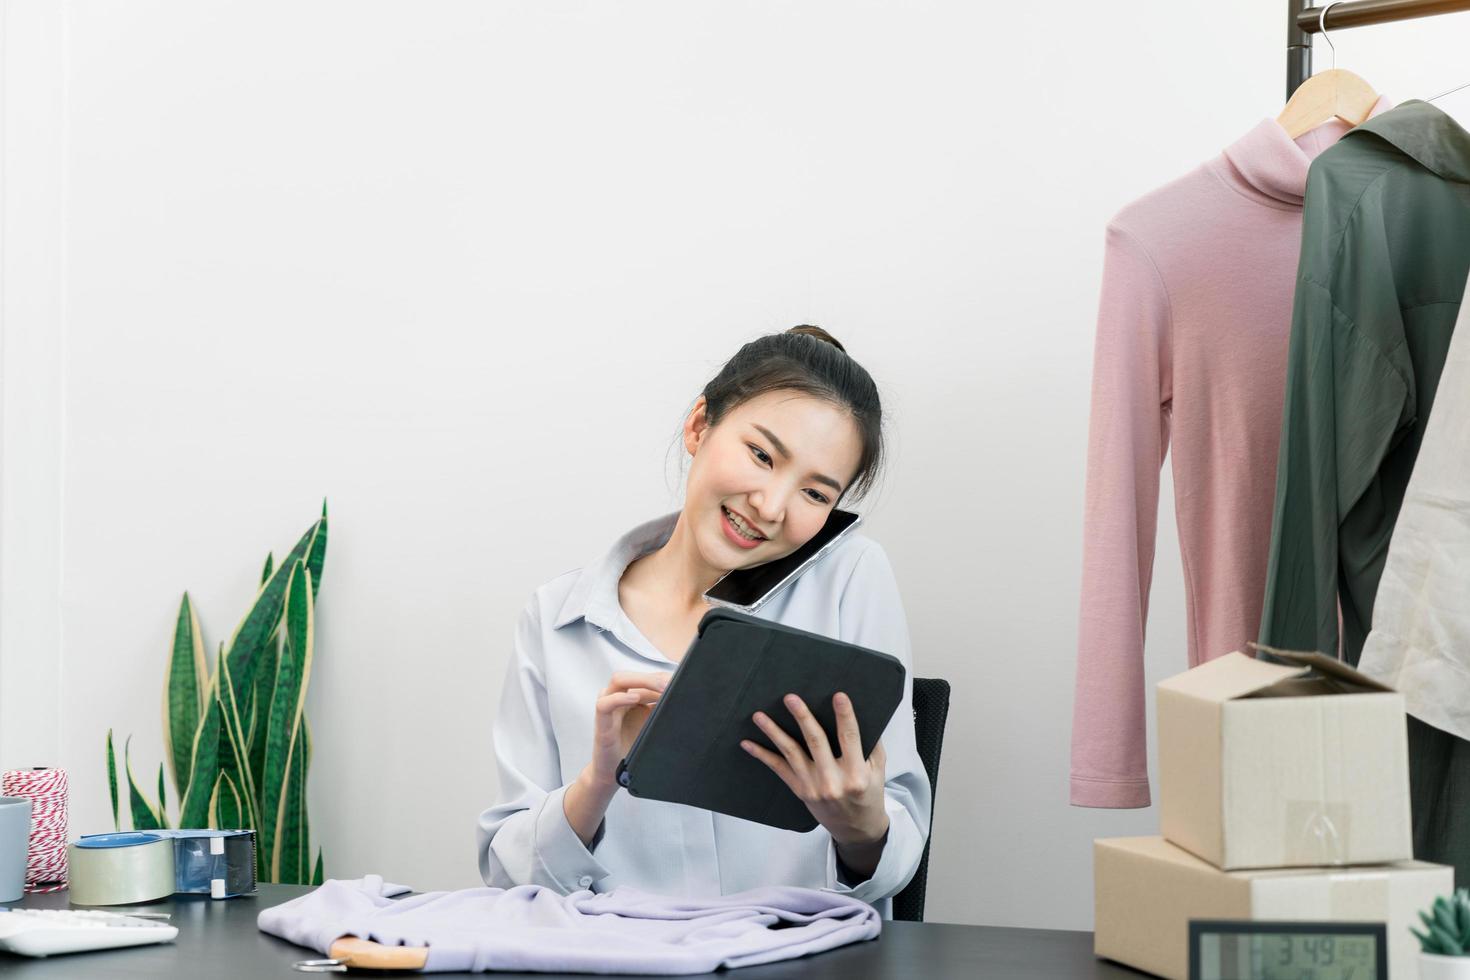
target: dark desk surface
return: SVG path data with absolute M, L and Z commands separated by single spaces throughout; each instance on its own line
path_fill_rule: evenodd
M 1071 978 L 1135 978 L 1145 975 L 1093 958 L 1091 933 L 886 921 L 880 938 L 800 959 L 727 971 L 741 980 L 770 980 L 799 977 L 803 980 L 839 980 L 918 977 L 1023 980 L 1067 980 Z M 217 901 L 201 896 L 180 896 L 128 909 L 169 912 L 180 933 L 173 943 L 36 959 L 0 954 L 0 975 L 29 978 L 157 978 L 177 976 L 233 978 L 309 976 L 292 970 L 292 962 L 324 955 L 259 932 L 255 923 L 258 912 L 310 890 L 303 886 L 261 885 L 258 895 Z M 16 907 L 67 908 L 66 892 L 28 896 Z M 496 973 L 497 977 L 547 978 L 552 975 Z M 360 975 L 389 975 L 372 971 L 351 971 Z

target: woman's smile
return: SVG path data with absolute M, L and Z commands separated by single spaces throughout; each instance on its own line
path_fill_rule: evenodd
M 726 537 L 739 547 L 745 550 L 753 549 L 767 539 L 763 537 L 748 537 L 732 522 L 730 513 L 722 504 L 721 509 L 721 525 Z M 755 534 L 752 530 L 750 533 Z

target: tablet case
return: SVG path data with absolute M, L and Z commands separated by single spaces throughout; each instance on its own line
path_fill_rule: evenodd
M 839 753 L 832 696 L 840 690 L 850 697 L 859 723 L 863 756 L 869 756 L 902 699 L 905 671 L 900 661 L 889 655 L 724 608 L 713 608 L 701 619 L 696 636 L 618 771 L 619 782 L 637 797 L 690 805 L 784 829 L 806 833 L 818 824 L 803 802 L 765 764 L 739 747 L 746 738 L 775 751 L 775 747 L 751 718 L 757 710 L 763 711 L 800 744 L 806 744 L 797 724 L 782 700 L 788 692 L 801 696 L 826 733 L 835 755 Z

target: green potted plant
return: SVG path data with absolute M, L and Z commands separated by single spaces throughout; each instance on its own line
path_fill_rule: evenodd
M 1421 942 L 1420 980 L 1470 980 L 1470 890 L 1459 888 L 1453 895 L 1438 897 L 1430 908 L 1419 913 L 1426 931 L 1412 930 Z
M 328 527 L 325 501 L 322 513 L 278 566 L 268 554 L 253 604 L 227 644 L 221 643 L 212 671 L 207 664 L 199 620 L 187 593 L 182 597 L 165 673 L 163 699 L 163 737 L 167 766 L 159 764 L 156 804 L 134 779 L 127 742 L 124 751 L 125 788 L 133 829 L 143 831 L 169 827 L 164 772 L 173 778 L 180 828 L 255 829 L 258 881 L 320 885 L 324 874 L 321 848 L 311 863 L 306 785 L 312 750 L 311 732 L 304 711 L 315 645 L 315 603 L 325 561 Z M 111 729 L 107 730 L 106 761 L 114 823 L 119 828 L 119 786 Z

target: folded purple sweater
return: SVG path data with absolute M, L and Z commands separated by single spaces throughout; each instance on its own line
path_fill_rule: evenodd
M 384 896 L 381 878 L 373 876 L 355 881 L 330 880 L 312 892 L 259 913 L 259 929 L 326 954 L 335 940 L 350 935 L 384 944 L 429 947 L 425 971 L 513 971 L 664 974 L 694 974 L 794 958 L 879 936 L 880 916 L 866 903 L 831 892 L 791 887 L 768 887 L 714 898 L 680 899 L 650 894 L 626 887 L 598 895 L 585 890 L 565 895 L 537 885 L 432 892 L 395 900 Z

